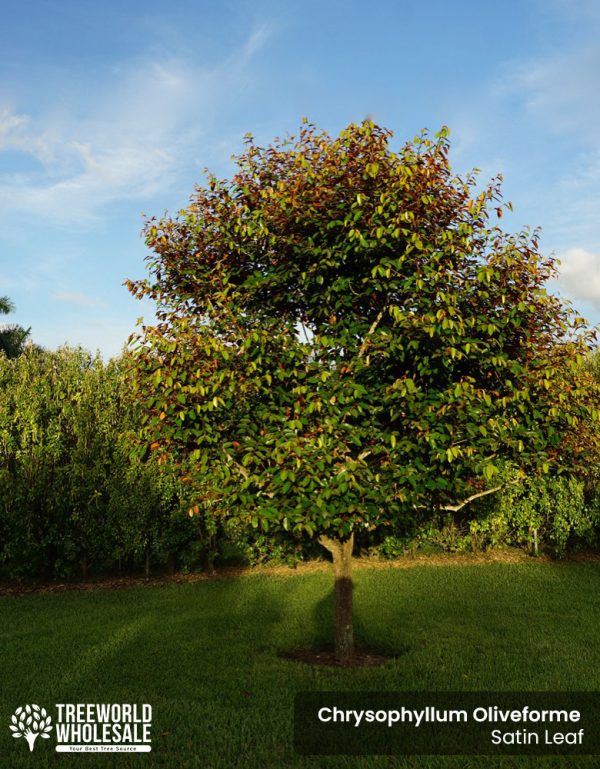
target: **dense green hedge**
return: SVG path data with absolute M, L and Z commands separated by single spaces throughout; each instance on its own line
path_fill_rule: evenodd
M 198 522 L 187 519 L 181 511 L 180 490 L 174 473 L 160 467 L 151 458 L 144 462 L 132 452 L 131 431 L 135 424 L 135 411 L 127 396 L 127 384 L 122 361 L 106 363 L 78 348 L 48 352 L 31 348 L 13 361 L 0 356 L 0 576 L 14 578 L 62 578 L 122 568 L 147 567 L 153 560 L 163 562 L 185 554 L 187 548 L 198 539 Z
M 275 559 L 289 564 L 320 553 L 319 545 L 284 533 L 269 536 L 235 522 L 217 522 L 205 511 L 190 519 L 187 512 L 193 501 L 177 467 L 156 461 L 154 454 L 140 455 L 133 438 L 140 420 L 130 394 L 125 358 L 105 363 L 81 349 L 64 348 L 54 353 L 29 347 L 21 357 L 10 360 L 0 354 L 0 579 L 60 579 L 115 572 L 208 568 L 215 559 L 228 563 L 255 563 Z M 477 550 L 506 543 L 562 555 L 573 546 L 597 547 L 600 524 L 600 495 L 595 491 L 597 484 L 570 478 L 545 478 L 508 484 L 503 492 L 485 499 L 462 515 L 441 515 L 436 525 L 428 524 L 406 538 L 394 532 L 366 533 L 359 537 L 360 550 L 393 558 L 416 549 Z

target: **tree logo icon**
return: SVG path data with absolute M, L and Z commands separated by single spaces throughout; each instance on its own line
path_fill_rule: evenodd
M 36 704 L 28 704 L 23 707 L 19 707 L 12 716 L 10 728 L 14 738 L 25 737 L 31 751 L 33 751 L 34 743 L 38 736 L 48 739 L 52 728 L 52 718 L 47 713 L 45 709 L 40 707 Z

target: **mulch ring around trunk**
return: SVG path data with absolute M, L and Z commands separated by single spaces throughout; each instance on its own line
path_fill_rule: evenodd
M 280 652 L 278 656 L 285 659 L 306 664 L 321 666 L 328 666 L 344 668 L 365 667 L 376 667 L 381 666 L 394 659 L 394 656 L 387 656 L 373 650 L 367 649 L 356 649 L 351 657 L 346 660 L 336 660 L 334 648 L 330 647 L 317 649 L 299 649 L 287 652 Z

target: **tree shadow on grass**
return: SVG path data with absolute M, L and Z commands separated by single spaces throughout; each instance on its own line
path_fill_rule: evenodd
M 335 585 L 315 605 L 313 613 L 313 632 L 309 643 L 303 647 L 280 652 L 281 657 L 309 664 L 342 667 L 372 667 L 379 666 L 397 657 L 406 650 L 392 645 L 375 642 L 367 624 L 363 620 L 362 615 L 354 601 L 353 614 L 353 626 L 355 650 L 351 658 L 344 662 L 339 661 L 335 655 L 336 595 Z

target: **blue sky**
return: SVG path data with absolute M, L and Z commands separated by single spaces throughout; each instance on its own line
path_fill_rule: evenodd
M 453 165 L 459 173 L 478 166 L 484 179 L 502 172 L 505 196 L 516 209 L 505 225 L 514 231 L 527 224 L 542 227 L 541 247 L 562 259 L 560 281 L 554 286 L 594 323 L 600 322 L 600 6 L 595 0 L 510 0 L 504 3 L 381 0 L 372 6 L 356 0 L 304 0 L 301 4 L 260 0 L 162 2 L 65 0 L 3 1 L 0 31 L 0 296 L 7 295 L 18 305 L 12 320 L 31 327 L 33 341 L 53 349 L 65 342 L 115 356 L 141 316 L 151 317 L 153 309 L 134 300 L 122 285 L 124 279 L 143 277 L 146 250 L 140 235 L 143 217 L 183 208 L 206 166 L 222 177 L 232 172 L 231 155 L 243 149 L 242 137 L 249 130 L 263 143 L 297 129 L 303 116 L 333 133 L 367 116 L 394 131 L 396 147 L 425 127 L 433 132 L 445 123 L 451 129 Z

